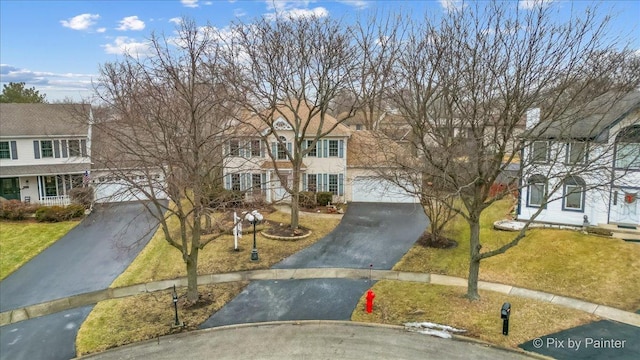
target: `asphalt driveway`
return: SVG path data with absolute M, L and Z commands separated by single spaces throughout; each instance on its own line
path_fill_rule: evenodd
M 98 207 L 82 222 L 54 244 L 0 282 L 0 311 L 5 311 L 60 298 L 107 288 L 119 274 L 123 272 L 144 246 L 148 243 L 156 228 L 156 222 L 140 202 L 105 205 Z
M 0 283 L 0 307 L 3 311 L 86 292 L 100 290 L 108 287 L 129 265 L 150 239 L 156 228 L 154 220 L 141 203 L 123 203 L 106 205 L 95 209 L 93 213 L 66 235 Z M 0 359 L 65 360 L 75 356 L 75 341 L 78 329 L 93 307 L 88 306 L 0 327 Z
M 428 224 L 427 218 L 418 206 L 409 204 L 351 203 L 341 222 L 334 231 L 308 248 L 291 256 L 273 267 L 278 268 L 312 268 L 331 267 L 368 268 L 371 263 L 375 269 L 390 269 L 412 246 Z M 307 280 L 257 281 L 249 284 L 246 289 L 201 325 L 201 329 L 233 324 L 289 320 L 349 320 L 352 313 L 360 297 L 373 283 L 367 280 L 337 279 L 311 279 Z

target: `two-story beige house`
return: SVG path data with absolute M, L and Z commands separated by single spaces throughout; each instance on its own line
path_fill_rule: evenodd
M 0 108 L 0 197 L 9 200 L 13 199 L 46 205 L 66 205 L 70 203 L 69 194 L 70 189 L 80 186 L 87 181 L 91 164 L 90 157 L 91 129 L 88 121 L 91 117 L 91 108 L 87 105 L 63 104 L 21 104 L 1 103 Z
M 377 172 L 372 171 L 380 157 L 370 156 L 372 149 L 370 145 L 371 133 L 353 130 L 328 114 L 322 121 L 319 114 L 308 116 L 308 108 L 300 108 L 297 116 L 307 122 L 299 127 L 305 129 L 302 145 L 302 149 L 314 148 L 304 156 L 299 185 L 302 191 L 333 193 L 333 203 L 354 201 L 373 202 L 417 202 L 416 198 L 378 177 Z M 287 156 L 287 152 L 292 153 L 295 134 L 292 125 L 295 115 L 284 106 L 274 113 L 271 126 L 256 118 L 249 118 L 237 124 L 237 131 L 227 141 L 225 148 L 224 185 L 226 189 L 246 192 L 248 197 L 259 197 L 269 203 L 289 201 L 290 196 L 284 187 L 294 179 L 292 163 Z M 393 151 L 393 149 L 375 148 L 376 152 Z M 317 133 L 327 134 L 314 142 Z M 367 156 L 357 156 L 365 152 Z

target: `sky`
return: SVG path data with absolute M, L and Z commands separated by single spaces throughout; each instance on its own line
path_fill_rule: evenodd
M 34 87 L 51 102 L 69 99 L 80 101 L 92 95 L 92 84 L 98 80 L 99 67 L 102 63 L 120 60 L 124 51 L 143 47 L 152 32 L 170 35 L 175 31 L 177 21 L 181 16 L 193 18 L 199 26 L 209 24 L 222 29 L 234 21 L 249 22 L 259 17 L 270 16 L 276 13 L 291 16 L 304 16 L 311 15 L 336 17 L 348 22 L 361 15 L 365 16 L 372 12 L 383 13 L 402 9 L 415 16 L 446 14 L 465 4 L 459 0 L 397 1 L 338 0 L 334 1 L 295 0 L 291 1 L 271 0 L 179 0 L 113 1 L 0 0 L 0 86 L 12 82 L 25 82 L 28 88 Z M 633 49 L 640 51 L 640 0 L 606 1 L 602 11 L 616 16 L 611 28 L 613 34 L 628 35 Z M 573 11 L 580 12 L 591 3 L 584 1 L 569 1 L 551 0 L 548 6 L 558 7 L 558 16 Z M 513 6 L 525 10 L 538 0 L 512 0 Z

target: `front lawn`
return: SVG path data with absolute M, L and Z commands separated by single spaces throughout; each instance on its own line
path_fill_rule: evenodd
M 79 221 L 69 221 L 54 223 L 43 223 L 31 221 L 0 221 L 0 280 L 2 280 L 59 239 L 79 223 Z
M 584 312 L 548 303 L 487 291 L 480 291 L 481 300 L 471 302 L 465 298 L 466 288 L 386 280 L 377 282 L 372 288 L 376 296 L 374 302 L 374 311 L 370 314 L 365 312 L 365 295 L 361 298 L 351 317 L 353 321 L 401 325 L 407 322 L 433 322 L 467 330 L 462 335 L 480 339 L 500 346 L 516 348 L 520 344 L 535 338 L 598 320 L 597 317 Z M 503 302 L 510 302 L 512 307 L 508 337 L 502 334 L 502 321 L 500 317 L 500 310 Z
M 250 261 L 250 256 L 253 240 L 253 234 L 245 233 L 239 241 L 240 252 L 234 251 L 233 236 L 223 236 L 215 240 L 200 251 L 198 263 L 198 274 L 205 274 L 221 273 L 257 269 L 267 269 L 276 263 L 289 256 L 314 243 L 334 229 L 339 223 L 340 219 L 315 218 L 311 216 L 300 217 L 300 225 L 312 230 L 312 234 L 308 237 L 297 241 L 284 241 L 268 239 L 258 232 L 257 239 L 257 246 L 259 253 L 259 261 L 255 262 Z M 159 229 L 149 243 L 138 256 L 125 272 L 112 283 L 111 287 L 118 287 L 186 276 L 186 268 L 179 251 L 168 244 L 161 229 Z M 278 211 L 264 216 L 268 220 L 285 223 L 289 223 L 290 215 Z
M 553 293 L 632 311 L 640 310 L 640 245 L 616 239 L 583 234 L 577 231 L 544 229 L 532 229 L 518 245 L 505 253 L 482 261 L 479 275 L 481 280 L 506 284 Z M 429 248 L 415 245 L 393 269 L 404 271 L 438 273 L 467 278 L 468 274 L 469 230 L 467 223 L 462 219 L 456 219 L 449 229 L 448 237 L 457 240 L 459 244 L 457 248 L 445 250 Z M 484 251 L 496 248 L 512 239 L 517 233 L 493 230 L 493 222 L 505 217 L 509 210 L 510 201 L 502 200 L 486 210 L 481 221 L 481 241 Z

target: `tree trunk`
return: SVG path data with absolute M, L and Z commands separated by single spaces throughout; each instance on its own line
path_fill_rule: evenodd
M 293 171 L 293 182 L 291 185 L 292 194 L 291 195 L 291 219 L 290 223 L 292 229 L 297 229 L 299 225 L 299 204 L 300 186 L 299 188 L 300 182 L 300 165 L 295 165 Z
M 198 300 L 199 296 L 198 289 L 198 279 L 197 281 L 198 274 L 197 270 L 198 258 L 198 254 L 199 250 L 196 246 L 188 257 L 186 264 L 187 270 L 187 279 L 188 283 L 187 290 L 187 298 L 190 302 L 194 302 Z
M 476 300 L 480 299 L 478 291 L 478 280 L 480 264 L 480 259 L 479 255 L 480 251 L 480 228 L 479 219 L 473 219 L 469 220 L 470 232 L 470 249 L 469 268 L 468 281 L 467 298 L 471 300 Z

